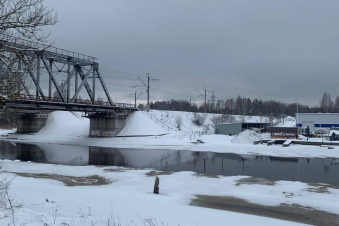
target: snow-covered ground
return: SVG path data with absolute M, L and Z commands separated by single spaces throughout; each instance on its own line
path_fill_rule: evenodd
M 13 181 L 10 190 L 10 196 L 22 204 L 22 208 L 15 210 L 16 225 L 52 225 L 106 225 L 108 219 L 112 213 L 116 223 L 119 222 L 123 225 L 143 225 L 144 219 L 152 219 L 158 223 L 154 225 L 211 225 L 215 226 L 222 225 L 249 225 L 304 225 L 302 224 L 250 215 L 192 206 L 188 205 L 196 195 L 205 195 L 240 198 L 248 202 L 268 206 L 295 205 L 322 210 L 339 215 L 339 190 L 328 186 L 322 193 L 323 185 L 311 185 L 299 182 L 278 181 L 265 183 L 258 182 L 246 183 L 247 177 L 242 176 L 230 177 L 219 176 L 218 178 L 199 176 L 191 172 L 182 172 L 165 175 L 160 174 L 160 195 L 153 194 L 154 177 L 145 175 L 151 170 L 139 170 L 114 167 L 70 166 L 4 161 L 9 173 L 1 174 L 0 178 L 7 177 L 12 178 L 18 173 L 26 173 L 17 175 Z M 65 177 L 86 177 L 96 175 L 112 182 L 110 184 L 94 186 L 65 186 L 63 182 L 51 178 L 58 176 L 64 180 L 71 180 L 75 182 L 80 179 Z M 52 179 L 32 178 L 43 173 Z M 7 225 L 12 219 L 8 218 L 2 221 L 1 225 Z M 96 182 L 92 179 L 86 182 Z M 84 184 L 83 180 L 78 184 Z
M 160 195 L 152 194 L 154 178 L 146 175 L 150 170 L 140 170 L 112 167 L 70 166 L 11 161 L 4 161 L 8 172 L 0 176 L 10 178 L 16 176 L 11 185 L 10 194 L 16 200 L 22 203 L 23 207 L 15 210 L 16 224 L 33 226 L 45 223 L 49 225 L 107 225 L 107 219 L 123 225 L 145 225 L 145 219 L 152 219 L 159 225 L 215 225 L 250 225 L 303 225 L 291 222 L 256 216 L 199 207 L 188 205 L 198 195 L 203 195 L 240 198 L 248 202 L 267 206 L 296 205 L 339 214 L 339 192 L 337 188 L 329 186 L 323 191 L 323 185 L 314 185 L 298 182 L 278 181 L 271 183 L 241 183 L 249 178 L 244 176 L 228 177 L 222 176 L 214 177 L 198 176 L 192 172 L 171 173 L 167 175 L 160 174 Z M 69 112 L 54 112 L 50 114 L 46 126 L 35 135 L 12 134 L 1 138 L 19 142 L 38 142 L 40 146 L 54 146 L 46 143 L 54 143 L 123 148 L 158 149 L 223 152 L 228 153 L 268 155 L 270 156 L 339 157 L 337 149 L 328 149 L 324 147 L 294 145 L 289 147 L 260 145 L 252 145 L 253 140 L 266 138 L 267 134 L 258 134 L 252 131 L 245 131 L 237 136 L 213 135 L 213 121 L 218 119 L 215 115 L 203 114 L 199 116 L 192 113 L 182 112 L 151 111 L 150 114 L 143 112 L 137 112 L 129 116 L 125 127 L 119 135 L 124 137 L 106 138 L 88 138 L 89 120 Z M 96 186 L 66 186 L 62 181 L 69 180 L 74 184 L 82 177 L 95 176 L 91 178 L 83 178 L 80 184 L 99 181 L 98 177 L 112 183 Z M 65 150 L 52 149 L 51 156 L 63 158 Z M 262 117 L 251 117 L 250 121 L 262 121 Z M 231 119 L 244 120 L 243 116 L 235 117 Z M 82 151 L 80 146 L 71 151 Z M 4 223 L 10 223 L 11 219 L 7 218 Z M 143 137 L 126 137 L 124 136 L 145 136 Z M 203 143 L 195 142 L 202 139 Z
M 129 123 L 133 120 L 127 120 L 126 128 L 125 135 L 150 135 L 150 129 L 158 128 L 152 135 L 158 134 L 158 136 L 142 137 L 126 137 L 104 138 L 89 138 L 89 120 L 76 116 L 69 112 L 54 112 L 50 114 L 46 126 L 40 131 L 34 135 L 13 134 L 8 137 L 2 137 L 2 139 L 14 139 L 18 142 L 40 142 L 59 143 L 81 145 L 109 147 L 152 149 L 176 149 L 198 151 L 210 151 L 224 153 L 251 154 L 276 156 L 291 157 L 332 157 L 339 158 L 339 152 L 336 146 L 333 150 L 326 147 L 315 146 L 293 145 L 286 147 L 279 145 L 268 146 L 266 145 L 254 145 L 250 143 L 246 137 L 241 137 L 220 135 L 208 134 L 203 136 L 204 125 L 199 126 L 193 123 L 194 114 L 187 112 L 175 112 L 151 111 L 151 113 L 173 129 L 168 130 L 167 127 L 145 112 L 136 112 L 130 116 L 139 119 Z M 176 118 L 179 114 L 182 118 L 181 131 L 175 129 Z M 202 140 L 204 144 L 195 144 L 196 139 Z M 165 131 L 170 133 L 166 135 L 162 135 Z M 260 117 L 256 118 L 251 119 L 260 120 Z M 211 114 L 208 118 L 213 118 Z
M 88 136 L 89 132 L 89 119 L 83 117 L 78 113 L 58 111 L 53 111 L 55 112 L 50 113 L 47 120 L 46 125 L 36 134 L 38 135 L 49 136 L 56 136 L 60 135 L 65 136 Z
M 16 131 L 16 129 L 4 130 L 6 129 L 0 129 L 0 136 L 7 135 L 11 133 L 15 133 Z
M 236 136 L 232 139 L 232 143 L 239 144 L 249 144 L 253 145 L 253 142 L 257 140 L 270 139 L 270 134 L 260 134 L 254 131 L 250 130 L 245 130 Z
M 187 133 L 197 133 L 214 134 L 214 124 L 222 123 L 221 114 L 199 113 L 188 112 L 178 111 L 152 110 L 148 113 L 163 121 L 166 124 L 174 128 L 180 128 L 180 131 Z M 229 122 L 264 122 L 269 123 L 269 117 L 259 116 L 254 116 L 232 115 L 224 115 L 224 123 Z M 201 122 L 201 125 L 197 125 L 196 121 L 197 122 Z

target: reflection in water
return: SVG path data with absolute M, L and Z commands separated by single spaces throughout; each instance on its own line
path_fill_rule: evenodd
M 118 150 L 110 148 L 90 147 L 89 148 L 89 160 L 88 165 L 96 165 L 115 166 L 124 166 L 124 157 Z
M 176 171 L 191 171 L 199 173 L 203 173 L 228 176 L 241 175 L 272 179 L 322 183 L 339 184 L 339 159 L 327 158 L 292 158 L 265 156 L 247 155 L 241 155 L 225 153 L 201 152 L 196 152 L 180 150 L 156 150 L 134 149 L 109 148 L 52 144 L 29 144 L 15 143 L 0 141 L 0 159 L 5 159 L 37 162 L 42 163 L 64 164 L 71 165 L 91 165 L 122 166 L 138 168 L 154 168 L 159 170 Z
M 36 145 L 26 144 L 17 143 L 16 146 L 16 152 L 17 156 L 16 159 L 20 159 L 21 161 L 25 161 L 42 162 L 40 163 L 46 162 L 45 152 L 37 146 Z

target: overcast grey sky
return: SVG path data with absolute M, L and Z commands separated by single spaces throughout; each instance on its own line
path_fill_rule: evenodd
M 235 97 L 239 95 L 252 98 L 273 99 L 289 102 L 299 102 L 316 106 L 324 92 L 329 92 L 333 98 L 338 94 L 339 76 L 339 31 L 338 27 L 339 15 L 339 0 L 316 1 L 312 0 L 208 0 L 71 0 L 46 0 L 46 4 L 57 9 L 59 16 L 59 23 L 51 28 L 52 34 L 50 39 L 54 41 L 56 46 L 97 57 L 113 98 L 118 101 L 131 101 L 129 94 L 133 93 L 132 84 L 142 84 L 135 80 L 118 79 L 137 77 L 112 71 L 118 71 L 145 76 L 147 72 L 161 81 L 152 84 L 151 99 L 182 99 L 197 98 L 196 90 L 206 86 L 208 90 L 214 91 L 219 98 Z M 143 100 L 147 97 L 144 91 Z

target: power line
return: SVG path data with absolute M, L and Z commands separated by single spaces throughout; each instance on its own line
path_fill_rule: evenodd
M 135 81 L 138 79 L 126 78 L 121 77 L 107 76 L 102 76 L 102 77 L 110 79 L 117 79 L 124 80 Z
M 178 90 L 188 93 L 194 93 L 197 91 L 195 91 L 196 89 L 193 90 L 182 88 L 177 87 L 173 85 L 163 84 L 158 84 L 158 85 L 163 87 L 170 88 L 171 90 L 175 89 L 173 90 Z
M 161 80 L 161 82 L 174 85 L 175 86 L 186 87 L 187 88 L 196 89 L 197 87 L 188 86 L 174 83 Z
M 111 85 L 124 87 L 133 88 L 132 86 L 122 85 L 121 84 L 109 83 L 105 82 L 106 84 L 110 84 Z
M 152 88 L 152 91 L 158 93 L 162 93 L 176 95 L 182 96 L 191 97 L 191 95 L 187 95 L 183 94 L 175 93 L 163 91 L 153 90 Z
M 115 73 L 124 74 L 125 76 L 130 75 L 137 77 L 140 76 L 144 76 L 140 74 L 137 74 L 129 73 L 125 72 L 112 70 L 106 69 L 100 69 L 103 71 L 111 72 Z

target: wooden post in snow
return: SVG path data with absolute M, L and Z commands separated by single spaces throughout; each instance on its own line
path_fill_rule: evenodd
M 160 181 L 158 177 L 155 178 L 154 191 L 152 191 L 156 194 L 159 194 L 159 185 Z

